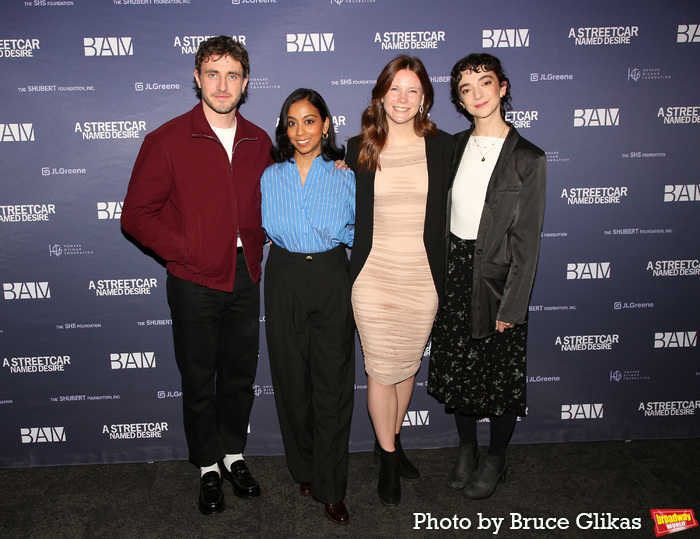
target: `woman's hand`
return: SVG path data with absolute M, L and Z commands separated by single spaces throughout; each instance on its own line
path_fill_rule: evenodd
M 337 168 L 341 170 L 349 170 L 350 168 L 344 160 L 336 160 L 335 163 L 334 163 Z
M 507 329 L 514 328 L 515 324 L 503 322 L 497 319 L 496 324 L 496 331 L 502 333 Z

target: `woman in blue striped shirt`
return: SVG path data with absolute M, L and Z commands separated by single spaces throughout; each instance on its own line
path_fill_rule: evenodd
M 276 131 L 276 147 L 271 151 L 275 163 L 266 169 L 261 179 L 263 225 L 271 242 L 264 282 L 266 333 L 276 403 L 288 466 L 303 495 L 311 494 L 324 505 L 325 515 L 336 524 L 348 524 L 349 516 L 344 501 L 347 482 L 349 433 L 353 404 L 354 378 L 354 326 L 351 307 L 346 248 L 353 245 L 355 214 L 355 179 L 352 171 L 338 169 L 333 162 L 344 157 L 344 148 L 337 148 L 328 106 L 315 90 L 298 89 L 289 96 L 283 105 Z

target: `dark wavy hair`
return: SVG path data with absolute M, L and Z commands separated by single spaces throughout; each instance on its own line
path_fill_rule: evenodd
M 278 163 L 290 160 L 294 156 L 295 150 L 287 134 L 287 123 L 289 110 L 292 104 L 299 101 L 308 100 L 319 112 L 322 122 L 329 118 L 328 137 L 321 140 L 321 153 L 323 160 L 332 161 L 343 159 L 345 155 L 345 146 L 337 147 L 335 139 L 335 131 L 333 127 L 333 121 L 326 103 L 320 94 L 314 90 L 306 88 L 299 88 L 291 93 L 284 102 L 279 117 L 279 122 L 276 128 L 276 144 L 271 151 L 271 155 L 274 161 Z
M 383 107 L 382 100 L 388 92 L 397 73 L 402 70 L 409 70 L 416 74 L 421 84 L 424 96 L 422 113 L 418 113 L 414 118 L 414 132 L 420 137 L 436 137 L 438 132 L 436 126 L 429 117 L 429 112 L 433 104 L 434 91 L 425 67 L 419 58 L 406 55 L 400 55 L 395 58 L 384 67 L 378 78 L 371 95 L 372 99 L 370 104 L 362 114 L 361 123 L 362 129 L 359 135 L 359 153 L 357 165 L 360 170 L 371 172 L 381 169 L 379 161 L 379 155 L 386 144 L 389 127 Z
M 469 54 L 457 62 L 454 66 L 451 72 L 451 100 L 459 112 L 468 118 L 470 122 L 473 122 L 473 117 L 461 103 L 459 93 L 459 85 L 464 71 L 479 72 L 493 71 L 496 75 L 499 83 L 499 88 L 505 81 L 506 85 L 506 91 L 500 102 L 500 110 L 502 118 L 505 119 L 506 111 L 512 110 L 511 101 L 512 97 L 510 92 L 511 84 L 507 77 L 499 59 L 492 55 L 485 53 Z
M 213 37 L 201 42 L 195 56 L 195 68 L 198 73 L 201 73 L 201 67 L 202 63 L 211 59 L 217 60 L 224 56 L 229 56 L 240 63 L 243 69 L 243 79 L 248 78 L 250 70 L 249 56 L 245 48 L 239 42 L 228 36 L 223 35 Z M 238 106 L 242 105 L 246 99 L 248 91 L 247 84 L 240 99 Z M 196 79 L 194 79 L 194 87 L 198 99 L 202 99 L 201 89 L 197 85 Z

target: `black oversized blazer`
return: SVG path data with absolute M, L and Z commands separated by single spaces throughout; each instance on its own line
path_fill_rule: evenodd
M 543 151 L 519 135 L 515 128 L 511 125 L 488 185 L 475 246 L 471 313 L 473 338 L 484 338 L 494 333 L 496 320 L 517 324 L 525 323 L 537 264 L 546 193 L 546 157 Z M 449 245 L 450 212 L 452 195 L 452 184 L 473 129 L 455 135 L 457 144 L 449 191 L 445 243 Z
M 428 190 L 423 238 L 428 260 L 436 289 L 441 298 L 444 286 L 445 264 L 445 245 L 443 240 L 445 233 L 446 202 L 454 153 L 455 141 L 454 137 L 438 129 L 438 136 L 425 139 L 428 174 Z M 374 187 L 375 173 L 358 171 L 356 166 L 359 153 L 358 137 L 354 137 L 349 140 L 346 161 L 356 174 L 356 215 L 355 234 L 349 269 L 351 284 L 357 278 L 371 250 L 373 237 L 374 199 Z

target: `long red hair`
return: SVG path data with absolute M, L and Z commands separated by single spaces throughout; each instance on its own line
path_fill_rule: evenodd
M 402 55 L 395 58 L 383 68 L 372 91 L 372 101 L 362 114 L 361 123 L 362 129 L 359 135 L 359 153 L 357 165 L 360 170 L 374 172 L 381 167 L 379 160 L 379 156 L 386 144 L 389 127 L 383 107 L 382 100 L 388 92 L 397 73 L 402 70 L 409 70 L 417 75 L 421 84 L 424 96 L 422 113 L 418 113 L 414 118 L 414 131 L 418 137 L 437 137 L 437 128 L 428 115 L 433 103 L 434 91 L 425 67 L 419 58 L 406 55 Z

